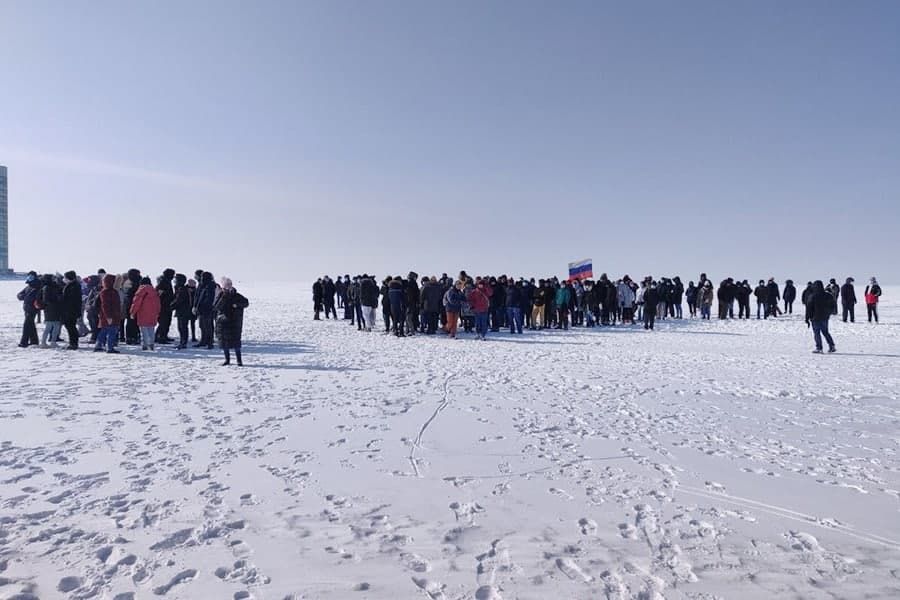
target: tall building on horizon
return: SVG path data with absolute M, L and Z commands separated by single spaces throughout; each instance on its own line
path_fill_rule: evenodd
M 0 273 L 4 273 L 10 271 L 9 262 L 9 240 L 8 217 L 8 198 L 7 167 L 0 165 Z

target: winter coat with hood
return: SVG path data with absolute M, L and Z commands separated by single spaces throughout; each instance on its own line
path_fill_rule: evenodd
M 644 314 L 654 315 L 656 314 L 657 306 L 662 297 L 657 287 L 651 285 L 649 288 L 645 288 L 643 297 L 645 305 L 644 310 Z
M 130 316 L 137 321 L 138 327 L 154 327 L 157 325 L 161 307 L 161 299 L 157 290 L 149 284 L 143 284 L 139 286 L 132 302 Z
M 244 311 L 249 305 L 248 299 L 239 293 L 233 287 L 229 289 L 223 289 L 216 302 L 214 308 L 217 314 L 216 327 L 222 348 L 230 349 L 235 348 L 240 349 L 241 345 Z
M 807 321 L 827 321 L 832 314 L 835 307 L 835 301 L 834 297 L 831 293 L 824 289 L 821 282 L 816 282 L 806 304 L 806 310 L 805 317 Z
M 325 279 L 322 285 L 323 289 L 323 293 L 326 300 L 332 301 L 334 299 L 336 292 L 336 287 L 334 282 L 330 279 Z
M 171 310 L 173 310 L 176 318 L 189 319 L 192 315 L 192 306 L 190 289 L 187 285 L 187 280 L 186 276 L 182 274 L 178 274 L 175 278 L 174 297 L 171 306 Z
M 117 278 L 113 274 L 108 274 L 103 278 L 102 285 L 102 289 L 99 296 L 99 322 L 101 327 L 119 326 L 122 321 L 122 302 L 119 293 L 114 287 Z
M 769 303 L 775 303 L 781 299 L 780 289 L 775 281 L 770 281 L 767 285 L 767 297 Z
M 388 294 L 392 311 L 402 311 L 407 308 L 406 297 L 406 291 L 401 281 L 395 279 L 390 282 Z
M 199 316 L 210 316 L 213 314 L 216 297 L 218 291 L 212 274 L 208 272 L 204 272 L 195 297 L 197 311 Z
M 566 286 L 562 285 L 555 291 L 555 303 L 557 307 L 562 308 L 568 308 L 570 299 L 570 290 Z
M 852 306 L 857 304 L 857 298 L 855 294 L 855 290 L 854 286 L 852 282 L 846 282 L 841 288 L 841 300 L 843 306 Z
M 447 312 L 458 313 L 461 311 L 462 304 L 466 299 L 462 291 L 458 290 L 456 287 L 452 287 L 445 292 L 443 299 L 443 304 Z
M 35 306 L 35 301 L 38 299 L 40 291 L 40 280 L 36 278 L 28 279 L 26 286 L 17 296 L 18 300 L 22 301 L 23 305 L 23 312 L 28 316 L 33 316 L 37 314 L 38 310 Z
M 43 307 L 45 321 L 61 321 L 62 317 L 63 303 L 61 290 L 53 278 L 48 276 L 44 280 L 44 284 L 40 294 L 40 303 Z
M 684 296 L 685 290 L 684 286 L 678 276 L 673 280 L 672 291 L 672 300 L 674 304 L 681 304 Z
M 368 277 L 362 279 L 360 285 L 360 301 L 362 306 L 377 308 L 378 306 L 378 301 L 379 289 L 377 284 L 374 279 Z
M 704 283 L 704 287 L 698 288 L 697 297 L 697 306 L 702 307 L 711 307 L 715 298 L 715 293 L 711 284 L 707 286 Z
M 490 308 L 490 298 L 492 291 L 489 286 L 481 284 L 477 287 L 467 291 L 466 297 L 474 314 L 483 314 L 488 312 Z
M 685 296 L 686 300 L 689 305 L 696 305 L 696 302 L 698 294 L 698 288 L 690 282 L 688 287 L 685 291 Z
M 766 285 L 761 283 L 755 288 L 754 295 L 758 303 L 763 304 L 767 303 L 768 299 L 768 289 Z
M 417 310 L 420 303 L 420 289 L 417 282 L 418 280 L 418 275 L 412 272 L 408 276 L 405 288 L 406 296 L 406 303 L 410 310 Z
M 795 301 L 797 293 L 796 288 L 792 282 L 786 282 L 783 292 L 783 300 L 789 303 Z
M 160 300 L 161 306 L 165 309 L 171 305 L 174 299 L 173 280 L 175 276 L 175 272 L 171 269 L 166 269 L 158 280 L 156 287 Z
M 66 281 L 62 295 L 61 321 L 76 321 L 82 314 L 83 301 L 82 296 L 81 285 L 74 276 Z
M 877 304 L 882 294 L 881 286 L 874 280 L 871 284 L 866 287 L 864 294 L 865 299 L 867 304 Z
M 514 284 L 509 284 L 506 289 L 506 308 L 522 308 L 523 304 L 523 296 L 521 287 Z
M 141 274 L 138 269 L 130 269 L 127 274 L 126 278 L 129 285 L 124 287 L 124 296 L 122 297 L 124 313 L 129 316 L 131 307 L 135 294 L 140 286 Z
M 631 308 L 634 304 L 636 296 L 632 288 L 624 281 L 617 286 L 617 297 L 620 306 L 624 308 Z M 645 305 L 646 303 L 646 294 L 645 292 Z
M 611 311 L 615 306 L 619 304 L 619 291 L 617 285 L 611 281 L 606 283 L 606 296 L 604 300 L 604 308 Z
M 423 310 L 427 313 L 436 313 L 441 312 L 444 294 L 444 290 L 438 281 L 430 281 L 422 286 L 420 296 Z

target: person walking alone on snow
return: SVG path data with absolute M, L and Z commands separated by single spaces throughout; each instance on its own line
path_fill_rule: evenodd
M 822 339 L 823 335 L 829 347 L 828 353 L 832 353 L 836 351 L 835 343 L 828 329 L 828 322 L 835 309 L 835 300 L 833 295 L 825 290 L 822 282 L 817 280 L 813 285 L 813 289 L 808 299 L 806 306 L 805 319 L 808 327 L 811 326 L 814 334 L 815 348 L 814 353 L 821 354 L 823 350 Z

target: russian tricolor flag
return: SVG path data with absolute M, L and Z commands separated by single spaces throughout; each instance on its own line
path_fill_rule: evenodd
M 593 277 L 592 268 L 592 259 L 586 259 L 578 262 L 569 263 L 568 267 L 570 280 L 579 279 L 587 279 Z

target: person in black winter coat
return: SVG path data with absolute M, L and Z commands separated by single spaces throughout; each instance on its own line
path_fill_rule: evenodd
M 729 309 L 733 301 L 733 292 L 729 289 L 730 285 L 729 280 L 723 280 L 717 290 L 718 310 L 718 319 L 727 319 L 729 314 Z
M 173 312 L 176 319 L 179 336 L 179 342 L 177 349 L 181 350 L 187 348 L 189 324 L 192 316 L 192 305 L 190 288 L 187 285 L 187 277 L 183 274 L 176 274 L 172 300 L 169 307 L 169 313 Z
M 394 334 L 398 337 L 405 337 L 404 328 L 406 321 L 406 315 L 407 307 L 406 300 L 407 296 L 403 281 L 401 277 L 397 275 L 390 283 L 388 287 L 388 296 L 391 308 L 391 316 L 393 323 L 393 328 Z
M 767 313 L 774 318 L 777 317 L 778 311 L 778 304 L 781 298 L 779 287 L 775 281 L 774 276 L 768 280 L 767 287 Z
M 854 281 L 853 277 L 848 277 L 842 286 L 840 292 L 842 309 L 843 322 L 848 322 L 848 316 L 851 323 L 855 322 L 855 305 L 857 302 L 857 298 L 855 294 Z
M 837 301 L 840 293 L 840 286 L 836 283 L 836 279 L 832 278 L 829 282 L 829 284 L 825 287 L 825 291 L 832 295 L 835 302 L 833 304 L 833 313 L 831 314 L 838 315 Z
M 322 279 L 320 278 L 312 285 L 312 291 L 314 307 L 314 320 L 320 320 L 320 313 L 323 309 L 324 295 L 324 288 Z
M 836 349 L 834 341 L 828 330 L 828 320 L 833 313 L 836 302 L 833 295 L 826 291 L 821 281 L 816 281 L 808 298 L 806 304 L 805 318 L 807 326 L 813 329 L 815 345 L 814 353 L 822 353 L 822 335 L 829 345 L 829 353 L 834 353 Z
M 173 340 L 169 335 L 172 319 L 172 311 L 170 308 L 174 300 L 173 280 L 175 276 L 175 271 L 168 267 L 157 280 L 156 289 L 160 298 L 160 314 L 158 318 L 158 324 L 155 335 L 155 342 L 159 344 L 170 344 Z
M 813 292 L 813 282 L 809 281 L 801 296 L 801 303 L 805 306 L 807 305 L 809 298 Z
M 140 270 L 136 269 L 130 269 L 127 273 L 127 280 L 129 283 L 125 290 L 125 295 L 123 305 L 123 309 L 125 317 L 125 343 L 129 345 L 136 345 L 140 343 L 140 331 L 135 318 L 131 316 L 131 306 L 140 284 L 142 278 Z
M 787 314 L 792 314 L 792 307 L 797 295 L 796 287 L 794 285 L 793 281 L 789 279 L 785 283 L 782 298 L 784 302 L 784 312 Z
M 491 322 L 491 332 L 499 332 L 505 321 L 506 293 L 505 278 L 499 279 L 491 277 L 489 281 L 492 290 L 492 294 L 490 298 Z
M 388 276 L 383 281 L 380 291 L 383 320 L 385 327 L 385 334 L 390 333 L 391 329 L 391 319 L 392 321 L 391 308 L 389 294 L 389 286 L 392 279 Z
M 420 296 L 426 327 L 426 334 L 432 335 L 436 333 L 440 314 L 442 309 L 443 302 L 444 290 L 441 283 L 435 279 L 423 278 L 423 285 L 420 292 Z
M 22 302 L 24 317 L 23 329 L 19 347 L 25 348 L 31 345 L 37 345 L 40 343 L 35 322 L 36 317 L 39 311 L 36 305 L 41 284 L 36 274 L 30 273 L 26 281 L 26 286 L 16 297 Z
M 39 305 L 44 313 L 45 328 L 41 337 L 41 347 L 45 348 L 48 347 L 48 340 L 53 348 L 58 346 L 57 342 L 61 330 L 62 308 L 62 293 L 53 276 L 48 274 L 43 276 L 42 281 L 43 284 L 39 294 Z
M 683 319 L 683 312 L 682 305 L 685 289 L 683 284 L 678 276 L 673 278 L 671 293 L 671 299 L 669 303 L 670 311 L 674 306 L 674 317 L 678 319 Z
M 685 291 L 685 298 L 689 308 L 689 316 L 694 319 L 697 315 L 697 300 L 698 290 L 693 281 L 690 281 L 686 290 Z
M 329 313 L 331 313 L 336 321 L 337 318 L 335 305 L 336 285 L 329 276 L 325 276 L 323 280 L 324 310 L 326 319 L 329 319 Z
M 194 347 L 205 347 L 212 350 L 214 344 L 214 329 L 213 316 L 215 309 L 215 302 L 217 289 L 212 272 L 203 272 L 195 297 L 195 313 L 199 320 L 201 333 L 200 340 Z
M 405 290 L 406 292 L 406 310 L 408 334 L 412 335 L 419 330 L 420 322 L 419 318 L 420 300 L 420 289 L 418 283 L 418 274 L 412 271 L 410 271 L 407 277 Z
M 763 280 L 759 280 L 759 285 L 755 288 L 754 293 L 757 303 L 757 320 L 761 319 L 761 313 L 766 319 L 768 316 L 768 289 Z
M 644 293 L 644 301 L 643 318 L 645 330 L 653 330 L 657 311 L 660 300 L 660 296 L 656 282 L 651 282 L 649 286 Z
M 378 304 L 379 288 L 374 278 L 365 273 L 360 280 L 360 302 L 363 312 L 363 321 L 365 331 L 371 331 L 375 325 L 376 311 Z
M 79 336 L 77 327 L 77 323 L 83 312 L 81 285 L 78 280 L 77 275 L 74 271 L 68 271 L 64 277 L 65 284 L 62 294 L 62 323 L 66 330 L 68 338 L 68 344 L 67 349 L 73 350 L 77 350 L 79 345 Z
M 230 365 L 230 350 L 234 349 L 237 365 L 243 367 L 241 351 L 242 347 L 243 312 L 249 305 L 247 298 L 238 293 L 229 278 L 223 278 L 221 284 L 222 291 L 215 303 L 214 309 L 216 313 L 216 323 L 221 347 L 224 352 L 225 359 L 223 366 Z
M 747 280 L 745 280 L 736 286 L 735 293 L 739 308 L 739 319 L 743 318 L 748 319 L 750 318 L 750 299 L 752 291 Z

